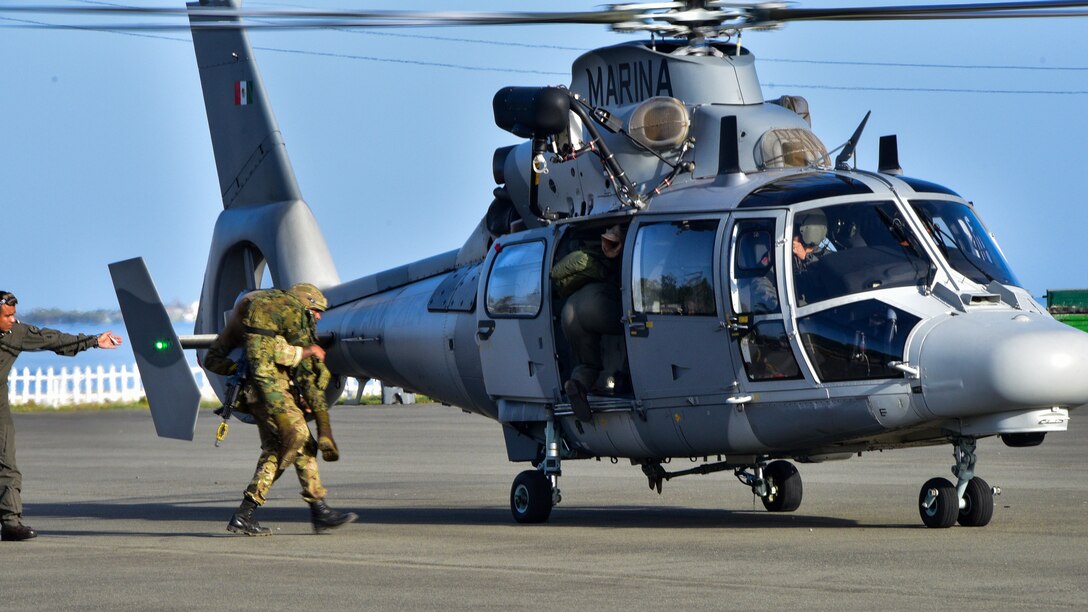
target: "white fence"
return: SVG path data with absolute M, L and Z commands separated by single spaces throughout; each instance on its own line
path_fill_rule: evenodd
M 114 365 L 70 369 L 62 367 L 58 373 L 54 368 L 40 369 L 32 372 L 27 368 L 13 370 L 8 379 L 9 398 L 13 405 L 33 403 L 38 405 L 55 407 L 64 405 L 115 402 L 129 403 L 138 401 L 146 395 L 136 365 L 118 367 Z M 361 396 L 369 396 L 382 395 L 386 403 L 412 403 L 414 398 L 398 389 L 383 388 L 379 381 L 369 381 L 359 395 L 359 379 L 347 378 L 341 398 L 348 402 L 357 401 Z M 213 401 L 216 396 L 202 369 L 194 365 L 192 372 L 203 397 Z

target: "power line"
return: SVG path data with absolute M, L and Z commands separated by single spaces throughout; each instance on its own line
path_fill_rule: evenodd
M 819 60 L 757 57 L 758 61 L 763 62 L 832 65 L 883 67 L 898 67 L 936 69 L 965 69 L 1041 71 L 1088 71 L 1088 67 L 1082 67 L 1066 66 L 1062 67 L 1054 66 L 993 65 L 945 64 L 910 63 L 892 62 L 873 62 L 851 61 Z
M 854 86 L 843 86 L 808 84 L 798 84 L 763 82 L 763 86 L 772 88 L 817 89 L 851 91 L 887 91 L 933 93 L 963 93 L 986 94 L 1026 94 L 1049 95 L 1088 95 L 1088 90 L 1010 90 L 988 89 L 950 88 L 898 87 Z
M 255 50 L 283 53 L 366 61 L 404 64 L 485 72 L 516 73 L 534 74 L 550 76 L 567 76 L 567 72 L 559 72 L 516 68 L 488 67 L 397 58 L 388 58 L 328 52 L 322 52 L 300 49 L 254 46 Z
M 253 46 L 254 50 L 291 54 L 354 60 L 414 65 L 482 72 L 519 73 L 552 76 L 567 76 L 567 72 L 561 72 L 515 68 L 478 66 L 453 63 L 359 55 L 277 47 Z M 46 25 L 66 29 L 172 41 L 190 43 L 192 39 L 167 36 L 163 35 L 104 29 L 86 26 L 52 24 L 38 21 L 6 17 L 0 17 L 0 21 L 8 21 L 36 25 Z

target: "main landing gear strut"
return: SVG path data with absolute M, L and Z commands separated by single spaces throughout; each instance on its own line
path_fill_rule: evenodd
M 553 415 L 549 415 L 545 428 L 545 457 L 537 469 L 523 471 L 515 478 L 511 490 L 510 506 L 513 517 L 518 523 L 541 523 L 547 521 L 554 506 L 561 502 L 561 495 L 557 480 L 561 474 L 560 457 L 560 440 Z
M 957 476 L 957 483 L 954 487 L 946 478 L 932 478 L 923 485 L 919 494 L 919 510 L 923 523 L 929 528 L 948 528 L 957 522 L 964 526 L 986 526 L 992 518 L 994 507 L 994 496 L 1001 493 L 999 488 L 992 488 L 981 478 L 974 476 L 976 439 L 970 436 L 953 438 L 955 463 L 951 472 Z
M 723 462 L 704 464 L 691 469 L 673 472 L 667 472 L 659 462 L 642 463 L 642 468 L 648 479 L 649 488 L 661 493 L 663 481 L 690 474 L 708 474 L 722 471 L 733 470 L 735 475 L 740 482 L 750 487 L 755 495 L 761 499 L 766 509 L 771 512 L 791 512 L 797 510 L 801 502 L 803 489 L 800 473 L 792 463 L 784 460 L 777 460 L 768 464 L 760 463 L 752 465 Z

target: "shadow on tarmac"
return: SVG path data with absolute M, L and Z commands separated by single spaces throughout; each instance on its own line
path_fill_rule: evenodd
M 861 524 L 854 520 L 789 513 L 771 513 L 760 510 L 744 511 L 717 509 L 697 509 L 669 506 L 560 506 L 554 510 L 548 522 L 541 526 L 566 527 L 661 529 L 830 529 L 852 528 L 885 529 L 920 528 L 914 524 Z M 186 504 L 156 503 L 104 503 L 86 502 L 55 504 L 26 504 L 26 519 L 32 523 L 36 517 L 71 519 L 210 522 L 216 523 L 228 521 L 235 507 L 205 501 Z M 359 522 L 380 525 L 516 526 L 507 508 L 490 506 L 441 508 L 400 507 L 360 508 L 332 502 L 334 509 L 359 513 Z M 309 523 L 309 509 L 302 503 L 280 503 L 261 507 L 258 518 L 263 523 Z M 531 524 L 521 528 L 534 528 Z

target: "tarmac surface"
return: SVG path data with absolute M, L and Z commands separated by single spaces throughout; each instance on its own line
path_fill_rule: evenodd
M 640 470 L 624 462 L 567 461 L 560 482 L 563 498 L 546 525 L 514 524 L 508 508 L 511 480 L 524 466 L 507 462 L 499 425 L 447 406 L 338 407 L 332 415 L 342 461 L 321 466 L 331 507 L 359 512 L 361 521 L 325 535 L 313 535 L 293 475 L 281 479 L 257 517 L 275 532 L 270 538 L 229 535 L 224 529 L 251 475 L 259 447 L 255 429 L 235 421 L 222 448 L 212 447 L 218 418 L 202 412 L 194 443 L 156 439 L 148 412 L 15 414 L 27 522 L 42 534 L 29 542 L 0 542 L 0 605 L 4 610 L 119 609 L 508 610 L 512 609 L 637 610 L 742 609 L 866 610 L 879 609 L 1088 609 L 1088 421 L 1074 411 L 1069 433 L 1051 434 L 1040 448 L 1013 449 L 992 438 L 979 441 L 977 474 L 1001 489 L 992 523 L 984 528 L 925 529 L 915 508 L 921 483 L 934 476 L 950 477 L 951 446 L 867 454 L 846 461 L 800 466 L 806 496 L 797 513 L 772 514 L 728 473 L 666 481 L 662 496 L 648 489 Z M 691 466 L 683 459 L 666 466 L 675 471 Z

